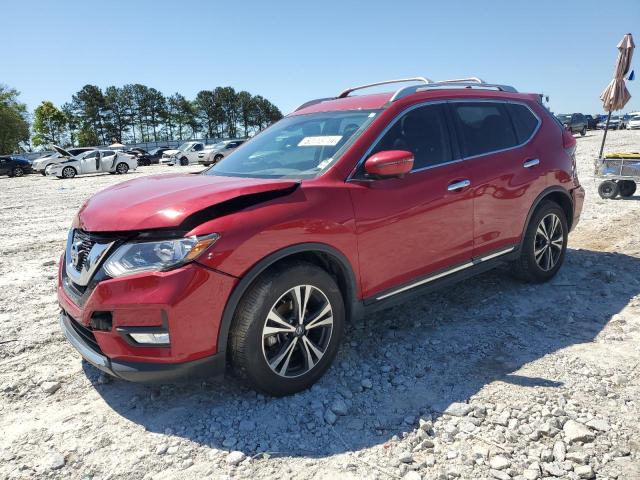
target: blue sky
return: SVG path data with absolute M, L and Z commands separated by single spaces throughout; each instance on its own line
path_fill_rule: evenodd
M 267 97 L 287 113 L 307 99 L 336 95 L 344 87 L 383 79 L 420 75 L 441 79 L 474 75 L 493 82 L 511 84 L 520 90 L 549 94 L 551 108 L 557 112 L 600 112 L 599 94 L 611 79 L 617 51 L 615 47 L 625 32 L 633 33 L 640 48 L 640 0 L 485 1 L 332 1 L 188 1 L 63 1 L 5 0 L 1 6 L 3 39 L 0 45 L 0 81 L 22 91 L 21 99 L 32 109 L 45 98 L 61 105 L 88 82 L 102 87 L 140 82 L 169 94 L 177 91 L 192 99 L 199 90 L 228 85 Z M 624 111 L 640 110 L 640 79 L 628 84 L 633 98 Z M 636 52 L 634 66 L 640 78 L 640 52 Z

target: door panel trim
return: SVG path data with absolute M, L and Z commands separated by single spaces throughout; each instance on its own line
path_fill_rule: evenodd
M 486 255 L 454 267 L 429 276 L 423 279 L 375 297 L 375 301 L 380 301 L 395 295 L 417 287 L 431 282 L 463 270 L 489 260 L 494 259 L 500 256 L 505 255 L 515 250 L 517 246 L 510 246 L 512 247 L 505 248 L 491 254 Z

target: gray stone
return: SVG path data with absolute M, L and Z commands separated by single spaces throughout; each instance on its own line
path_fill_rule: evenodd
M 60 382 L 52 381 L 42 382 L 41 388 L 44 392 L 48 394 L 52 394 L 56 392 L 61 386 Z
M 611 427 L 607 421 L 603 419 L 593 419 L 586 423 L 588 427 L 598 431 L 605 432 L 609 431 Z
M 361 386 L 366 389 L 371 389 L 373 386 L 372 382 L 370 379 L 366 378 L 361 381 Z
M 398 460 L 403 463 L 412 463 L 413 461 L 413 457 L 410 451 L 402 451 L 398 456 Z
M 256 427 L 256 425 L 254 421 L 244 419 L 246 420 L 241 420 L 239 426 L 239 430 L 242 431 L 246 432 L 253 431 Z
M 589 455 L 583 452 L 568 452 L 566 455 L 566 460 L 572 461 L 572 462 L 580 464 L 587 464 L 589 461 Z
M 523 477 L 527 480 L 536 480 L 541 477 L 540 476 L 540 471 L 537 469 L 527 469 L 523 471 Z
M 327 409 L 324 414 L 324 418 L 325 422 L 331 425 L 335 424 L 337 417 L 335 413 L 334 413 L 329 409 Z
M 404 476 L 403 478 L 406 480 L 422 480 L 422 476 L 417 472 L 413 470 L 409 470 Z
M 227 455 L 226 460 L 225 460 L 228 465 L 236 466 L 243 461 L 246 457 L 246 456 L 243 452 L 237 451 L 232 451 Z
M 565 460 L 566 454 L 566 446 L 563 441 L 558 441 L 554 443 L 553 452 L 553 456 L 554 460 L 558 462 L 562 462 Z
M 499 470 L 490 469 L 490 473 L 494 479 L 495 478 L 499 480 L 510 480 L 511 476 L 506 472 Z
M 222 443 L 222 445 L 223 447 L 228 448 L 234 447 L 237 443 L 237 439 L 234 437 L 226 437 Z
M 490 467 L 493 469 L 498 470 L 502 470 L 507 468 L 511 465 L 511 461 L 504 456 L 502 455 L 495 455 L 497 456 L 493 456 L 490 460 Z
M 164 455 L 166 452 L 167 454 L 168 447 L 169 446 L 165 444 L 161 444 L 163 445 L 160 445 L 156 448 L 155 453 L 158 455 Z
M 571 444 L 577 442 L 590 442 L 594 440 L 595 436 L 591 430 L 584 425 L 573 420 L 568 420 L 563 427 L 564 436 L 567 441 Z
M 555 463 L 544 463 L 542 466 L 543 471 L 549 475 L 557 477 L 563 477 L 566 473 L 564 469 L 559 465 Z
M 454 402 L 445 409 L 444 413 L 449 415 L 459 417 L 463 417 L 469 414 L 473 409 L 473 407 L 465 403 L 459 402 Z
M 595 475 L 593 469 L 590 465 L 582 465 L 574 468 L 574 473 L 578 475 L 579 478 L 587 479 L 591 479 L 595 477 Z
M 333 401 L 330 407 L 330 409 L 334 414 L 342 416 L 347 415 L 348 411 L 348 408 L 346 404 L 342 399 L 338 398 Z
M 47 455 L 42 463 L 44 467 L 50 470 L 57 470 L 62 468 L 65 464 L 65 459 L 63 455 L 58 452 L 52 452 L 48 455 Z

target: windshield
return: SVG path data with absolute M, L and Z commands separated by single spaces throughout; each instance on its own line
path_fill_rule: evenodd
M 190 148 L 193 144 L 188 142 L 180 145 L 176 150 L 185 151 Z
M 327 112 L 287 117 L 277 123 L 240 147 L 205 173 L 209 175 L 237 176 L 263 178 L 311 178 L 316 176 L 336 161 L 353 141 L 365 130 L 380 110 L 359 110 L 355 111 Z
M 556 117 L 561 121 L 570 121 L 572 116 L 569 114 L 561 114 Z

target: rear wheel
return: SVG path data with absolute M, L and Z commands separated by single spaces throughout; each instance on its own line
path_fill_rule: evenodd
M 69 166 L 62 169 L 62 178 L 68 179 L 73 178 L 75 177 L 77 173 L 75 169 Z
M 116 172 L 119 174 L 126 174 L 128 171 L 129 170 L 129 166 L 125 163 L 118 163 L 116 167 Z
M 583 136 L 585 136 L 587 132 L 587 128 L 585 125 L 581 131 L 580 130 L 580 135 Z
M 635 193 L 636 189 L 636 182 L 629 180 L 619 180 L 618 183 L 619 193 L 621 197 L 631 197 Z
M 180 159 L 180 165 L 183 166 L 187 166 L 189 163 L 188 159 L 185 157 L 184 157 Z
M 342 295 L 335 281 L 326 271 L 315 265 L 307 263 L 288 264 L 264 273 L 244 295 L 237 308 L 230 334 L 229 346 L 232 364 L 237 374 L 253 388 L 277 396 L 292 394 L 309 388 L 324 374 L 336 355 L 343 333 L 345 313 Z
M 602 199 L 614 199 L 619 193 L 619 188 L 618 184 L 614 181 L 610 180 L 606 180 L 601 183 L 598 188 L 598 192 Z
M 520 258 L 514 262 L 514 274 L 524 281 L 537 283 L 549 280 L 557 273 L 564 260 L 568 236 L 568 224 L 564 210 L 556 202 L 545 201 L 538 208 L 529 222 L 521 247 Z

